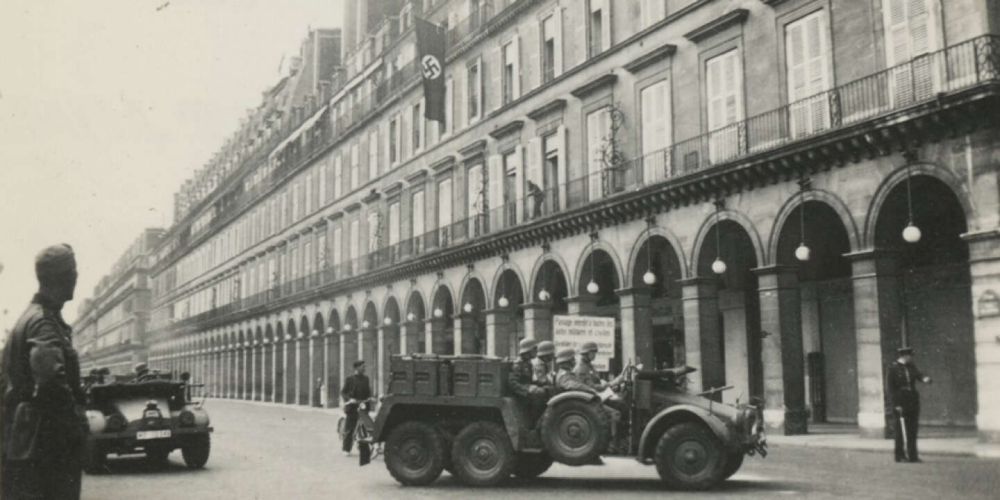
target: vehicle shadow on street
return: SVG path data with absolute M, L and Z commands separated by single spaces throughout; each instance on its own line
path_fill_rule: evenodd
M 614 478 L 548 478 L 543 476 L 535 479 L 524 479 L 512 478 L 498 486 L 507 489 L 516 489 L 524 491 L 543 492 L 550 490 L 598 490 L 619 491 L 687 493 L 681 490 L 673 490 L 658 479 L 639 479 L 630 477 Z M 713 488 L 699 493 L 720 493 L 786 491 L 798 487 L 793 483 L 778 481 L 753 481 L 730 479 Z M 435 482 L 435 486 L 467 488 L 455 477 L 444 474 Z
M 190 469 L 183 464 L 170 460 L 164 464 L 162 463 L 158 464 L 150 462 L 146 457 L 139 455 L 138 456 L 110 457 L 106 460 L 104 475 L 155 475 L 185 473 L 198 473 L 204 471 L 204 469 Z

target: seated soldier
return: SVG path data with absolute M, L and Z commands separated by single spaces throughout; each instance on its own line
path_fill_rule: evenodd
M 534 427 L 544 410 L 547 398 L 547 390 L 533 382 L 533 373 L 532 360 L 536 354 L 537 344 L 533 339 L 524 338 L 519 345 L 519 359 L 514 362 L 508 377 L 508 385 L 515 396 L 526 402 L 529 413 L 528 417 Z
M 151 378 L 147 364 L 143 362 L 139 362 L 134 366 L 135 378 L 136 382 L 140 382 L 148 380 Z
M 597 355 L 598 347 L 595 342 L 586 342 L 581 346 L 580 355 L 580 362 L 574 367 L 574 372 L 581 380 L 599 391 L 602 391 L 608 388 L 616 389 L 621 384 L 624 379 L 624 372 L 610 382 L 607 382 L 600 378 L 596 370 L 592 364 Z
M 554 368 L 552 363 L 555 352 L 554 345 L 552 341 L 545 340 L 538 343 L 536 357 L 532 363 L 534 374 L 534 380 L 537 385 L 547 388 L 553 387 L 555 383 Z

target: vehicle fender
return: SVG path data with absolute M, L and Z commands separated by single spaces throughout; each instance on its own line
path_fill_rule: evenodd
M 547 403 L 547 407 L 551 407 L 565 400 L 575 399 L 585 401 L 591 401 L 600 398 L 596 395 L 588 392 L 580 391 L 567 391 L 558 394 L 549 399 Z
M 706 425 L 728 449 L 731 439 L 731 431 L 723 421 L 705 409 L 694 405 L 683 404 L 672 406 L 662 411 L 650 420 L 642 432 L 639 445 L 639 459 L 645 459 L 649 458 L 655 445 L 652 441 L 659 438 L 658 425 L 678 417 L 687 420 L 697 419 Z

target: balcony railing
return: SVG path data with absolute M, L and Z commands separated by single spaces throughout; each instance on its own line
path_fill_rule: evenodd
M 661 183 L 810 137 L 935 99 L 939 93 L 957 91 L 981 83 L 1000 83 L 1000 37 L 984 36 L 921 57 L 819 94 L 743 120 L 627 161 L 613 169 L 605 169 L 552 186 L 531 190 L 521 199 L 503 202 L 454 222 L 324 269 L 310 275 L 184 320 L 179 323 L 187 324 L 246 310 L 278 298 L 298 295 L 338 281 L 392 265 L 437 250 L 455 246 L 529 222 L 606 199 L 621 193 Z

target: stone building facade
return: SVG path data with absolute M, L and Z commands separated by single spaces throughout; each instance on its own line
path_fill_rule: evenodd
M 73 326 L 75 347 L 80 355 L 82 372 L 86 373 L 95 368 L 106 367 L 115 375 L 131 373 L 135 364 L 147 360 L 146 339 L 152 302 L 152 292 L 149 282 L 149 272 L 152 267 L 152 252 L 159 244 L 165 231 L 160 228 L 150 228 L 143 231 L 122 255 L 107 275 L 102 278 L 94 289 L 92 296 L 82 302 Z
M 925 423 L 977 428 L 987 450 L 1000 440 L 1000 397 L 988 381 L 999 374 L 1000 209 L 997 173 L 999 136 L 995 114 L 1000 78 L 1000 13 L 988 0 L 740 1 L 702 0 L 426 0 L 402 3 L 367 32 L 345 36 L 343 64 L 331 77 L 331 91 L 280 140 L 242 159 L 242 166 L 170 229 L 156 268 L 156 339 L 149 358 L 158 366 L 190 370 L 219 396 L 301 404 L 336 403 L 336 390 L 356 358 L 368 361 L 379 393 L 385 388 L 388 355 L 411 352 L 510 355 L 519 337 L 550 338 L 555 314 L 585 314 L 616 318 L 615 367 L 629 361 L 658 366 L 684 363 L 696 367 L 694 389 L 733 385 L 724 400 L 764 397 L 767 423 L 782 433 L 804 433 L 812 421 L 855 423 L 863 435 L 881 436 L 886 428 L 883 375 L 899 344 L 915 346 L 922 368 L 938 380 L 925 394 Z M 417 15 L 447 27 L 446 123 L 425 121 L 412 21 Z M 193 237 L 190 224 L 212 211 L 212 228 Z

